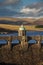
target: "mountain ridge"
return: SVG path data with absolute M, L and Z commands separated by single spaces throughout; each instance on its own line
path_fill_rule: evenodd
M 5 24 L 9 23 L 13 24 L 14 22 L 15 26 L 17 24 L 21 24 L 19 25 L 24 24 L 29 25 L 27 24 L 34 25 L 43 25 L 43 18 L 33 19 L 35 18 L 0 18 L 0 21 L 4 21 L 0 23 L 4 24 L 2 23 L 5 22 L 3 23 L 8 22 Z M 10 21 L 11 21 L 11 22 L 10 23 Z M 15 25 L 15 23 L 16 23 L 16 24 Z

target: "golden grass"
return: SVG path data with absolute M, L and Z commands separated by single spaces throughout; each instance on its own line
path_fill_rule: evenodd
M 20 19 L 17 18 L 0 18 L 0 20 L 5 20 L 12 21 L 16 21 Z
M 0 18 L 0 20 L 4 20 L 13 21 L 24 21 L 33 23 L 36 19 L 26 18 Z M 3 28 L 11 30 L 18 30 L 20 26 L 18 25 L 12 25 L 4 24 L 0 24 L 0 28 Z M 43 28 L 35 28 L 35 25 L 28 25 L 30 26 L 27 25 L 23 27 L 27 28 L 26 29 L 26 30 L 30 30 L 39 31 L 43 31 Z M 43 21 L 43 18 L 38 19 L 41 20 Z
M 26 21 L 32 23 L 37 19 L 25 18 L 0 18 L 0 20 L 4 20 L 13 21 Z
M 18 25 L 12 25 L 4 24 L 0 24 L 0 28 L 2 28 L 10 30 L 18 30 L 20 26 Z M 30 26 L 26 25 L 24 26 L 26 30 L 30 30 L 39 31 L 43 31 L 43 28 L 35 28 L 35 25 L 28 25 Z

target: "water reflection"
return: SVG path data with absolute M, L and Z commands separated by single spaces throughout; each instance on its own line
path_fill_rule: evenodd
M 34 36 L 39 35 L 43 35 L 43 31 L 26 31 L 26 36 Z M 14 33 L 4 34 L 0 34 L 0 36 L 18 36 L 18 32 L 12 32 Z
M 6 44 L 8 42 L 5 40 L 0 40 L 0 44 Z
M 0 36 L 18 36 L 18 33 L 16 32 L 12 33 L 6 34 L 0 34 Z
M 12 44 L 19 44 L 19 40 L 15 39 L 17 40 L 12 40 Z
M 43 35 L 43 31 L 27 31 L 26 34 L 28 36 L 33 36 L 36 35 L 34 36 L 39 35 Z
M 35 40 L 31 40 L 27 42 L 30 44 L 31 43 L 36 43 L 36 41 Z
M 36 35 L 34 36 L 39 35 L 43 35 L 43 32 L 39 31 L 41 32 L 37 31 L 26 31 L 26 36 L 32 36 Z M 12 32 L 14 33 L 4 34 L 0 34 L 0 36 L 18 36 L 18 32 Z M 0 44 L 5 44 L 7 42 L 4 40 L 0 40 Z M 13 39 L 12 43 L 18 43 L 20 41 L 14 40 Z M 36 42 L 32 40 L 31 42 L 30 40 L 31 43 Z M 43 44 L 43 41 L 42 42 Z

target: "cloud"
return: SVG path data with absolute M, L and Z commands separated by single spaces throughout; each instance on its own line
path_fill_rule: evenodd
M 11 4 L 16 3 L 20 0 L 5 0 L 6 5 L 7 4 Z
M 43 16 L 43 2 L 38 3 L 40 2 L 36 3 L 34 3 L 30 5 L 26 4 L 28 5 L 24 5 L 20 4 L 20 2 L 22 0 L 6 0 L 2 3 L 4 4 L 0 4 L 1 5 L 5 5 L 3 9 L 3 6 L 0 8 L 0 16 L 8 16 L 13 17 L 11 16 L 18 17 L 36 17 Z M 16 4 L 17 2 L 18 4 Z M 12 4 L 12 5 L 11 6 L 11 4 Z M 13 6 L 13 4 L 14 4 L 14 5 Z M 6 6 L 7 5 L 9 6 Z M 21 6 L 22 6 L 22 7 L 21 8 Z M 18 2 L 19 2 L 19 3 L 18 3 Z
M 24 7 L 20 10 L 20 13 L 24 14 L 26 16 L 31 16 L 29 17 L 33 16 L 31 17 L 43 16 L 43 3 L 41 2 L 39 3 L 34 3 L 30 5 L 28 5 Z
M 1 6 L 6 5 L 15 4 L 19 2 L 21 0 L 4 0 L 4 2 L 0 3 Z
M 38 3 L 34 3 L 30 5 L 28 5 L 24 8 L 29 8 L 27 7 L 32 8 L 36 8 L 37 9 L 41 7 L 42 9 L 43 5 L 43 2 L 36 2 Z
M 33 9 L 29 8 L 24 8 L 19 11 L 22 13 L 29 14 L 30 12 L 35 14 L 36 13 L 40 11 L 42 9 L 40 8 L 41 9 L 31 8 Z

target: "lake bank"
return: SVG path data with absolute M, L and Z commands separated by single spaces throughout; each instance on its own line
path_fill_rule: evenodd
M 17 31 L 18 31 L 18 30 L 20 26 L 21 25 L 12 25 L 4 24 L 0 24 L 0 28 L 6 29 L 7 31 L 7 29 L 10 30 L 15 31 L 13 30 Z M 38 31 L 43 31 L 43 28 L 36 28 L 36 25 L 24 25 L 25 29 L 27 30 Z

